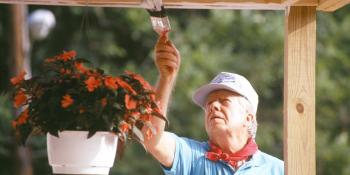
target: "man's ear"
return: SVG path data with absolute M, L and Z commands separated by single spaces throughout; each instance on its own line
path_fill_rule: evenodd
M 247 113 L 244 119 L 244 126 L 250 126 L 254 119 L 254 116 L 252 114 L 248 113 Z

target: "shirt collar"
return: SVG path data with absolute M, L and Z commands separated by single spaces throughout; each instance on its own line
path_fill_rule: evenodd
M 253 167 L 257 167 L 265 163 L 266 162 L 262 155 L 261 151 L 259 149 L 252 157 L 252 158 L 240 167 L 237 169 L 244 169 L 249 168 L 255 166 Z
M 254 154 L 253 154 L 252 158 L 250 160 L 245 163 L 240 167 L 237 169 L 245 169 L 253 166 L 256 167 L 257 167 L 265 163 L 266 161 L 263 157 L 263 156 L 260 150 L 259 150 Z M 205 150 L 208 151 L 209 149 L 209 143 L 207 140 L 205 143 Z

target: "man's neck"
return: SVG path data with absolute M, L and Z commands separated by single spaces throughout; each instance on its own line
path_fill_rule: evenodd
M 246 145 L 248 138 L 246 137 L 235 137 L 233 138 L 220 138 L 215 140 L 214 143 L 221 148 L 223 152 L 230 154 L 236 153 L 236 152 L 240 150 Z

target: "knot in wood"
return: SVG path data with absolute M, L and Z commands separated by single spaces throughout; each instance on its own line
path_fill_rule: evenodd
M 297 112 L 301 114 L 302 113 L 304 112 L 304 105 L 300 103 L 297 103 L 296 108 Z

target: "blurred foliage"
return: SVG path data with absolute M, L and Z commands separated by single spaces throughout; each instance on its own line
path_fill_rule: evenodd
M 236 72 L 244 75 L 250 80 L 260 96 L 258 115 L 259 128 L 257 135 L 257 141 L 261 150 L 283 159 L 283 93 L 284 11 L 190 10 L 168 10 L 173 30 L 170 34 L 171 38 L 181 52 L 182 58 L 182 63 L 169 111 L 170 125 L 168 129 L 180 135 L 206 141 L 206 135 L 203 125 L 203 112 L 191 102 L 191 97 L 194 90 L 211 79 L 220 71 Z M 41 8 L 50 9 L 56 15 L 57 25 L 47 39 L 33 43 L 31 52 L 33 73 L 37 73 L 39 63 L 45 58 L 60 53 L 64 50 L 77 50 L 78 56 L 90 59 L 95 65 L 103 68 L 109 73 L 119 73 L 125 70 L 131 70 L 143 75 L 146 79 L 155 85 L 157 78 L 157 71 L 153 62 L 153 48 L 158 36 L 152 31 L 148 15 L 144 9 L 31 6 L 29 11 Z M 317 12 L 317 51 L 316 108 L 317 174 L 322 175 L 334 174 L 345 175 L 350 174 L 350 145 L 349 139 L 350 127 L 350 85 L 349 81 L 350 69 L 350 5 L 332 13 Z M 137 143 L 129 142 L 122 159 L 117 161 L 110 174 L 120 175 L 139 174 L 152 175 L 161 173 L 160 167 L 156 160 Z M 14 157 L 13 131 L 10 127 L 11 111 L 11 104 L 8 96 L 1 96 L 0 103 L 0 174 L 5 175 L 12 175 L 16 166 L 16 161 L 12 161 Z M 10 13 L 8 5 L 0 5 L 0 91 L 6 90 L 11 68 L 11 60 L 10 49 L 11 43 Z M 51 170 L 47 162 L 45 141 L 44 137 L 35 137 L 30 143 L 34 175 L 51 174 Z

